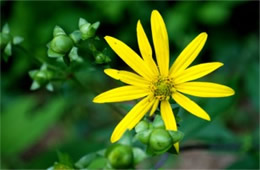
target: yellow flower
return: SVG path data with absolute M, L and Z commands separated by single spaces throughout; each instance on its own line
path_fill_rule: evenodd
M 207 33 L 201 33 L 192 41 L 188 45 L 181 53 L 169 69 L 169 44 L 167 31 L 163 20 L 160 14 L 157 10 L 153 10 L 151 16 L 151 26 L 153 43 L 155 50 L 157 65 L 153 59 L 152 54 L 152 49 L 140 21 L 137 24 L 137 35 L 138 43 L 142 58 L 124 43 L 117 39 L 106 35 L 105 39 L 110 46 L 121 59 L 134 70 L 137 74 L 123 70 L 109 69 L 104 70 L 105 73 L 114 79 L 122 81 L 128 85 L 110 90 L 99 95 L 94 98 L 93 102 L 98 103 L 119 102 L 142 98 L 121 121 L 116 127 L 111 137 L 111 142 L 113 143 L 119 140 L 127 129 L 132 130 L 150 109 L 150 115 L 151 117 L 160 103 L 160 111 L 167 130 L 177 131 L 177 127 L 174 115 L 169 102 L 171 96 L 179 105 L 192 114 L 198 117 L 209 121 L 210 117 L 202 108 L 193 101 L 181 93 L 183 93 L 194 96 L 203 97 L 224 97 L 234 95 L 234 90 L 226 86 L 208 82 L 189 82 L 202 77 L 223 66 L 223 63 L 217 62 L 204 63 L 187 68 L 195 59 L 205 44 L 207 37 Z M 179 143 L 173 144 L 178 152 L 179 147 Z

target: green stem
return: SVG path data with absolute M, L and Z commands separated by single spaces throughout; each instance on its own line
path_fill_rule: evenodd
M 89 88 L 81 83 L 76 76 L 72 73 L 71 74 L 70 73 L 68 77 L 72 80 L 73 80 L 75 84 L 79 86 L 79 87 L 85 91 L 89 90 Z

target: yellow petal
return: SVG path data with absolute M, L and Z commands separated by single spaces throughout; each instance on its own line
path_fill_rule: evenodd
M 126 101 L 127 101 L 140 98 L 146 96 L 150 93 L 150 91 L 149 89 L 139 88 L 141 87 L 132 86 L 128 85 L 130 86 L 125 86 L 117 88 L 112 89 L 112 90 L 107 91 L 103 93 L 102 93 L 94 98 L 93 102 L 98 103 L 119 102 Z
M 217 62 L 212 62 L 210 63 L 205 63 L 193 66 L 185 70 L 180 74 L 176 76 L 177 75 L 173 75 L 174 81 L 175 84 L 179 84 L 185 82 L 197 79 L 202 77 L 212 72 L 222 66 L 223 66 L 223 63 Z
M 208 114 L 199 106 L 193 101 L 180 93 L 176 92 L 172 94 L 173 99 L 182 107 L 189 112 L 196 116 L 206 120 L 210 121 L 210 118 Z
M 155 50 L 157 62 L 159 67 L 160 72 L 162 76 L 168 76 L 169 62 L 169 45 L 168 36 L 165 24 L 162 17 L 158 11 L 157 10 L 153 10 L 152 12 L 151 19 L 151 25 L 153 42 Z
M 153 59 L 152 54 L 152 49 L 149 42 L 147 37 L 142 26 L 141 22 L 139 21 L 138 20 L 137 27 L 137 34 L 139 49 L 141 53 L 144 60 L 151 69 L 151 70 L 155 76 L 159 75 L 158 69 Z
M 174 144 L 174 146 L 176 150 L 177 153 L 179 153 L 179 142 L 178 142 Z
M 132 129 L 142 118 L 148 110 L 149 110 L 153 103 L 149 99 L 151 98 L 148 96 L 142 100 L 131 109 L 129 113 L 124 117 L 116 127 L 113 132 L 111 138 L 111 142 L 113 143 L 119 140 L 127 129 Z
M 180 72 L 181 72 L 187 68 L 195 59 L 203 47 L 205 43 L 207 38 L 207 34 L 205 32 L 200 34 L 193 40 L 193 41 L 189 43 L 187 47 L 183 50 L 171 67 L 170 71 L 170 75 L 171 77 L 178 74 Z
M 185 83 L 179 84 L 175 86 L 178 91 L 191 95 L 201 97 L 225 97 L 230 96 L 235 94 L 234 90 L 229 87 L 219 84 L 207 82 L 187 82 Z
M 159 102 L 159 99 L 156 99 L 154 103 L 150 112 L 150 116 L 152 116 L 156 110 L 158 106 Z
M 146 87 L 147 87 L 147 89 L 150 84 L 149 82 L 142 77 L 134 73 L 126 71 L 113 69 L 105 69 L 104 72 L 109 76 L 117 80 L 119 80 L 127 84 L 133 85 L 141 87 Z
M 146 106 L 142 111 L 141 110 L 139 114 L 137 114 L 137 116 L 132 120 L 128 126 L 129 131 L 130 130 L 133 129 L 136 125 L 143 117 L 153 105 L 155 101 L 155 99 L 153 98 L 151 98 L 151 96 L 146 97 L 148 98 L 148 105 L 146 105 Z
M 148 80 L 150 80 L 152 75 L 152 74 L 149 68 L 144 61 L 140 58 L 138 54 L 137 54 L 129 47 L 126 44 L 119 40 L 115 38 L 108 36 L 106 36 L 105 39 L 109 45 L 119 57 L 135 71 L 142 76 Z
M 165 124 L 166 129 L 168 130 L 172 130 L 177 131 L 177 126 L 173 111 L 172 110 L 172 109 L 169 102 L 167 101 L 162 101 L 161 104 L 161 112 L 162 118 Z M 179 143 L 175 143 L 174 146 L 178 154 L 179 150 Z
M 166 101 L 162 101 L 161 104 L 160 110 L 161 112 L 162 118 L 165 124 L 166 129 L 168 130 L 172 130 L 176 131 L 177 129 L 176 121 L 174 115 L 173 111 L 172 110 L 171 106 L 169 102 L 165 100 Z

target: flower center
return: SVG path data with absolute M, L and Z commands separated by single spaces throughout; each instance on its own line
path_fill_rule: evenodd
M 154 97 L 155 97 L 161 101 L 170 99 L 170 97 L 175 90 L 174 85 L 173 87 L 173 83 L 171 79 L 167 77 L 167 78 L 158 77 L 156 81 L 152 83 L 151 89 L 154 95 Z

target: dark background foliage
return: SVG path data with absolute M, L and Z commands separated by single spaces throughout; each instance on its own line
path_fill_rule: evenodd
M 205 31 L 209 35 L 206 45 L 196 60 L 193 64 L 212 61 L 219 61 L 225 64 L 222 68 L 202 80 L 206 80 L 228 85 L 237 91 L 235 95 L 228 98 L 208 99 L 194 98 L 212 117 L 212 122 L 206 122 L 184 112 L 180 129 L 186 134 L 181 146 L 191 144 L 208 144 L 212 146 L 206 150 L 185 150 L 178 156 L 170 155 L 163 165 L 164 168 L 225 168 L 238 169 L 259 168 L 259 1 L 204 1 L 192 2 L 172 1 L 168 2 L 130 1 L 91 1 L 65 2 L 37 1 L 33 2 L 19 1 L 1 1 L 1 28 L 5 23 L 9 24 L 12 34 L 24 37 L 22 45 L 29 53 L 15 48 L 13 54 L 6 63 L 1 57 L 1 168 L 49 168 L 57 159 L 57 150 L 67 153 L 76 161 L 85 154 L 99 150 L 108 146 L 111 132 L 122 117 L 118 114 L 119 110 L 125 114 L 133 103 L 124 104 L 102 105 L 92 103 L 93 97 L 99 93 L 120 85 L 120 83 L 105 76 L 103 72 L 104 65 L 95 64 L 94 57 L 84 53 L 84 44 L 81 48 L 80 54 L 87 59 L 83 66 L 74 73 L 85 87 L 84 89 L 69 79 L 57 82 L 54 92 L 49 92 L 43 88 L 36 91 L 30 91 L 32 81 L 28 75 L 28 71 L 39 68 L 41 64 L 35 59 L 48 56 L 46 44 L 52 39 L 52 31 L 55 25 L 59 25 L 68 33 L 78 28 L 78 20 L 81 16 L 92 23 L 96 21 L 101 21 L 97 34 L 102 40 L 105 35 L 110 35 L 123 41 L 138 52 L 136 33 L 136 23 L 140 19 L 151 43 L 150 16 L 152 9 L 157 9 L 163 17 L 167 27 L 170 43 L 171 62 L 173 61 L 185 46 L 198 34 Z M 119 69 L 128 69 L 124 63 L 111 52 L 111 67 Z M 152 168 L 163 158 L 159 156 L 141 163 L 138 167 L 143 168 Z

